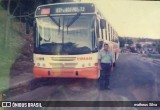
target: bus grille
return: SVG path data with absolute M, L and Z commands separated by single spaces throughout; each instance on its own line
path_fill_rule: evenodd
M 51 59 L 55 61 L 72 61 L 76 60 L 76 57 L 52 57 Z
M 77 64 L 78 63 L 51 63 L 49 64 L 53 67 L 51 68 L 75 68 Z

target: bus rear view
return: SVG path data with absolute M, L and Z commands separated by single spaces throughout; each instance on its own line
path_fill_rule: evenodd
M 96 19 L 95 8 L 94 4 L 88 3 L 67 3 L 63 4 L 56 4 L 44 5 L 40 6 L 36 9 L 35 16 L 36 21 L 35 30 L 34 43 L 35 41 L 34 48 L 34 67 L 33 71 L 36 78 L 48 77 L 75 78 L 84 78 L 97 79 L 99 76 L 98 65 L 98 53 L 96 27 Z

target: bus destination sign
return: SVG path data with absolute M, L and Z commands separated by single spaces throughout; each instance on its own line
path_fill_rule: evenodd
M 36 14 L 37 15 L 41 15 L 56 14 L 62 14 L 77 13 L 91 13 L 95 12 L 95 6 L 93 4 L 89 3 L 84 3 L 86 4 L 63 4 L 51 5 L 41 6 L 37 9 Z M 46 13 L 43 11 L 47 9 L 48 10 L 50 10 L 50 13 Z
M 66 8 L 61 7 L 60 8 L 56 8 L 55 11 L 55 13 L 74 13 L 81 12 L 85 12 L 86 8 L 87 7 L 64 7 Z

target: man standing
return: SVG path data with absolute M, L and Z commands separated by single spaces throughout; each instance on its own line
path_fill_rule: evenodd
M 112 62 L 113 57 L 111 52 L 109 50 L 109 46 L 108 44 L 104 44 L 104 49 L 99 52 L 98 60 L 98 64 L 100 71 L 99 85 L 99 89 L 102 90 L 106 89 L 109 90 L 110 90 L 109 86 L 110 72 L 111 71 L 113 70 L 113 60 Z

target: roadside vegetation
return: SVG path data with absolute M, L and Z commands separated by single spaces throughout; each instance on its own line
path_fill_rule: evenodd
M 160 54 L 160 40 L 156 42 L 158 43 L 156 44 L 157 46 L 157 50 Z
M 147 56 L 151 58 L 158 59 L 160 59 L 160 54 L 148 54 Z
M 24 73 L 24 68 L 32 66 L 32 46 L 33 39 L 32 38 L 32 33 L 31 33 L 27 35 L 24 33 L 26 32 L 25 27 L 25 23 L 28 18 L 29 18 L 30 29 L 30 33 L 32 31 L 31 27 L 33 23 L 34 12 L 37 6 L 43 4 L 59 2 L 61 1 L 56 0 L 48 0 L 50 1 L 34 0 L 30 1 L 26 0 L 0 0 L 0 70 L 0 94 L 2 97 L 2 92 L 9 88 L 10 86 L 10 82 L 11 78 L 17 75 Z M 20 72 L 15 71 L 15 69 L 19 71 Z M 1 96 L 0 100 L 2 100 Z M 29 8 L 27 7 L 30 6 Z
M 1 67 L 0 74 L 0 91 L 2 91 L 8 88 L 9 87 L 10 69 L 16 58 L 19 54 L 19 50 L 20 50 L 23 43 L 22 38 L 22 30 L 20 26 L 21 26 L 17 19 L 13 18 L 10 17 L 12 16 L 8 14 L 6 10 L 4 10 L 0 5 L 0 25 L 0 58 L 0 69 Z

